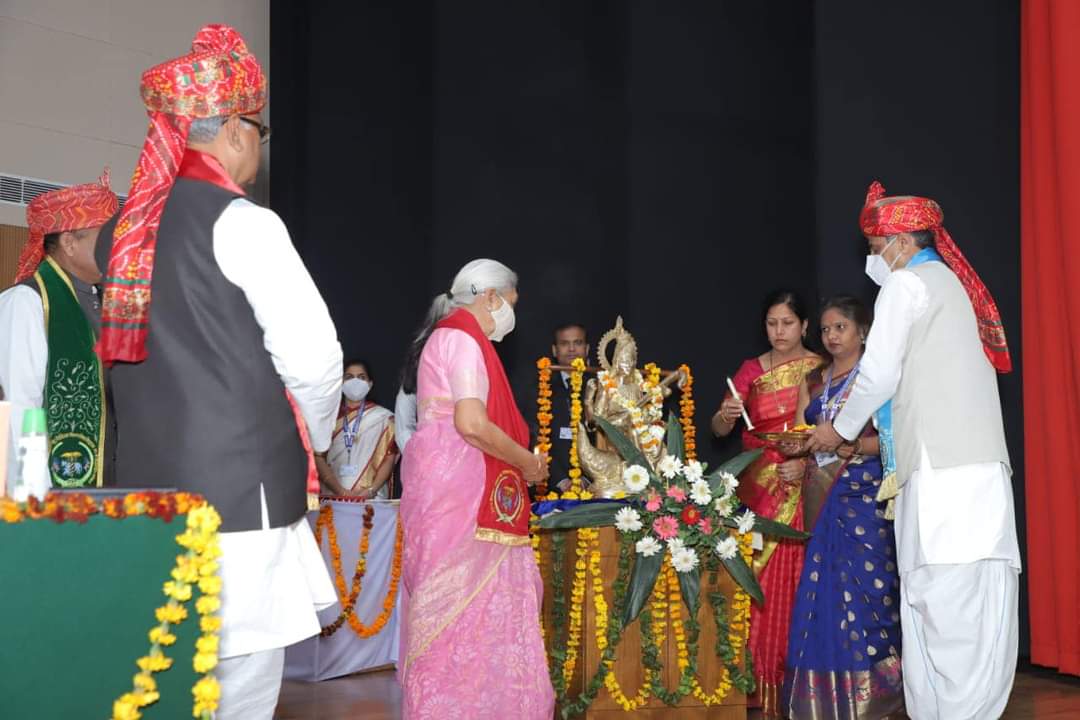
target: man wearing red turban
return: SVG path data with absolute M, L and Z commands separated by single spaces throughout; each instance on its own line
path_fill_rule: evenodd
M 23 413 L 29 408 L 48 407 L 49 476 L 30 480 L 33 494 L 43 495 L 45 488 L 99 486 L 107 482 L 111 469 L 106 448 L 112 441 L 101 366 L 93 350 L 99 328 L 99 301 L 96 285 L 102 277 L 93 257 L 99 230 L 118 210 L 118 197 L 110 190 L 107 170 L 98 181 L 52 191 L 35 197 L 26 208 L 29 237 L 19 259 L 13 287 L 0 294 L 0 361 L 0 386 L 13 407 L 8 467 L 9 482 L 14 480 L 18 465 L 13 446 L 21 431 Z
M 221 686 L 218 720 L 272 718 L 283 671 L 284 648 L 321 631 L 316 612 L 338 599 L 307 523 L 307 479 L 315 480 L 312 451 L 327 451 L 340 397 L 342 353 L 327 309 L 278 215 L 247 200 L 243 186 L 255 181 L 262 147 L 271 135 L 261 116 L 266 100 L 266 77 L 236 29 L 210 24 L 197 32 L 190 53 L 144 71 L 140 90 L 151 122 L 125 207 L 115 224 L 104 228 L 97 255 L 107 262 L 99 351 L 110 368 L 120 443 L 116 461 L 118 486 L 177 488 L 203 495 L 221 515 L 222 628 L 216 674 Z
M 910 196 L 886 196 L 881 183 L 872 183 L 859 222 L 870 248 L 866 272 L 881 288 L 875 304 L 875 318 L 850 396 L 832 423 L 820 425 L 811 433 L 810 450 L 831 452 L 845 439 L 854 439 L 872 415 L 880 432 L 884 473 L 877 500 L 889 502 L 887 512 L 894 512 L 897 561 L 902 589 L 900 607 L 881 609 L 899 616 L 903 632 L 902 659 L 907 715 L 921 719 L 998 718 L 1005 709 L 1013 683 L 1018 649 L 1018 595 L 1020 564 L 1009 465 L 996 377 L 1012 368 L 1000 315 L 990 293 L 943 226 L 943 211 L 932 199 Z

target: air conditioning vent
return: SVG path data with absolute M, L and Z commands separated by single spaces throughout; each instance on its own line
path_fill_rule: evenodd
M 53 182 L 3 173 L 0 173 L 0 202 L 17 205 L 26 206 L 36 197 L 48 192 L 70 186 Z M 126 201 L 126 196 L 120 195 L 119 199 L 121 209 Z

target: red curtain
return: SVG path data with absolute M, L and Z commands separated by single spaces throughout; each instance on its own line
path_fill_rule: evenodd
M 1032 662 L 1080 676 L 1080 40 L 1080 3 L 1075 0 L 1023 0 L 1021 27 L 1021 185 L 1023 365 L 1026 466 L 1025 470 L 1028 548 L 1026 569 L 1030 596 Z

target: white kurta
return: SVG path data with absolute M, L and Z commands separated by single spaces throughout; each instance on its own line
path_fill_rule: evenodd
M 18 471 L 17 445 L 21 432 L 23 414 L 27 409 L 42 407 L 48 360 L 48 345 L 41 297 L 31 288 L 18 285 L 0 293 L 0 386 L 3 390 L 4 397 L 12 406 L 9 437 L 2 440 L 8 442 L 7 481 L 9 489 L 15 481 Z M 46 470 L 41 486 L 48 487 L 51 483 Z
M 323 299 L 292 244 L 284 224 L 276 214 L 245 199 L 236 199 L 224 210 L 214 226 L 213 248 L 216 261 L 225 277 L 243 291 L 264 334 L 264 344 L 282 381 L 295 398 L 309 429 L 312 444 L 316 452 L 328 449 L 340 395 L 342 353 L 335 329 Z M 305 517 L 285 528 L 270 528 L 263 498 L 263 530 L 221 533 L 223 593 L 221 659 L 284 647 L 320 632 L 316 611 L 336 602 L 336 594 Z
M 918 720 L 975 720 L 1000 716 L 1007 703 L 1015 673 L 1018 633 L 1017 603 L 1020 562 L 1009 468 L 1001 463 L 982 463 L 935 469 L 924 445 L 917 468 L 896 497 L 895 533 L 901 588 L 902 659 L 907 715 Z M 854 389 L 833 425 L 844 438 L 855 439 L 873 413 L 894 395 L 901 379 L 902 363 L 912 325 L 928 310 L 929 296 L 925 283 L 913 272 L 898 269 L 884 282 L 875 305 L 875 317 Z
M 399 449 L 399 453 L 403 453 L 408 442 L 417 427 L 417 401 L 415 393 L 409 394 L 405 393 L 403 388 L 399 388 L 395 401 L 394 409 L 395 441 Z
M 972 562 L 982 559 L 1004 559 L 1019 570 L 1020 565 L 1011 482 L 1008 469 L 1000 463 L 973 464 L 949 468 L 931 468 L 924 447 L 923 462 L 902 489 L 897 499 L 896 533 L 899 571 L 903 573 L 926 564 L 948 564 Z M 845 438 L 855 439 L 872 415 L 893 396 L 900 381 L 903 357 L 912 325 L 926 312 L 929 300 L 925 283 L 913 271 L 897 270 L 890 274 L 879 293 L 874 310 L 874 320 L 854 388 L 834 423 L 835 430 Z

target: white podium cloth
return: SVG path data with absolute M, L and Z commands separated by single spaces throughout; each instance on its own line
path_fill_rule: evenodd
M 323 500 L 322 504 L 331 503 L 345 583 L 350 586 L 358 558 L 365 508 L 369 503 L 374 507 L 373 526 L 370 537 L 366 568 L 355 612 L 364 625 L 372 623 L 382 610 L 390 581 L 398 513 L 397 501 L 378 500 L 363 502 Z M 284 677 L 291 680 L 320 681 L 397 663 L 399 648 L 399 618 L 401 611 L 400 586 L 395 611 L 383 629 L 371 638 L 360 638 L 346 621 L 331 637 L 313 637 L 288 647 L 286 651 Z M 320 626 L 326 627 L 339 617 L 342 609 L 339 601 L 319 613 Z M 329 572 L 333 574 L 328 535 L 324 530 L 321 550 Z M 319 512 L 311 512 L 308 519 L 313 529 Z

